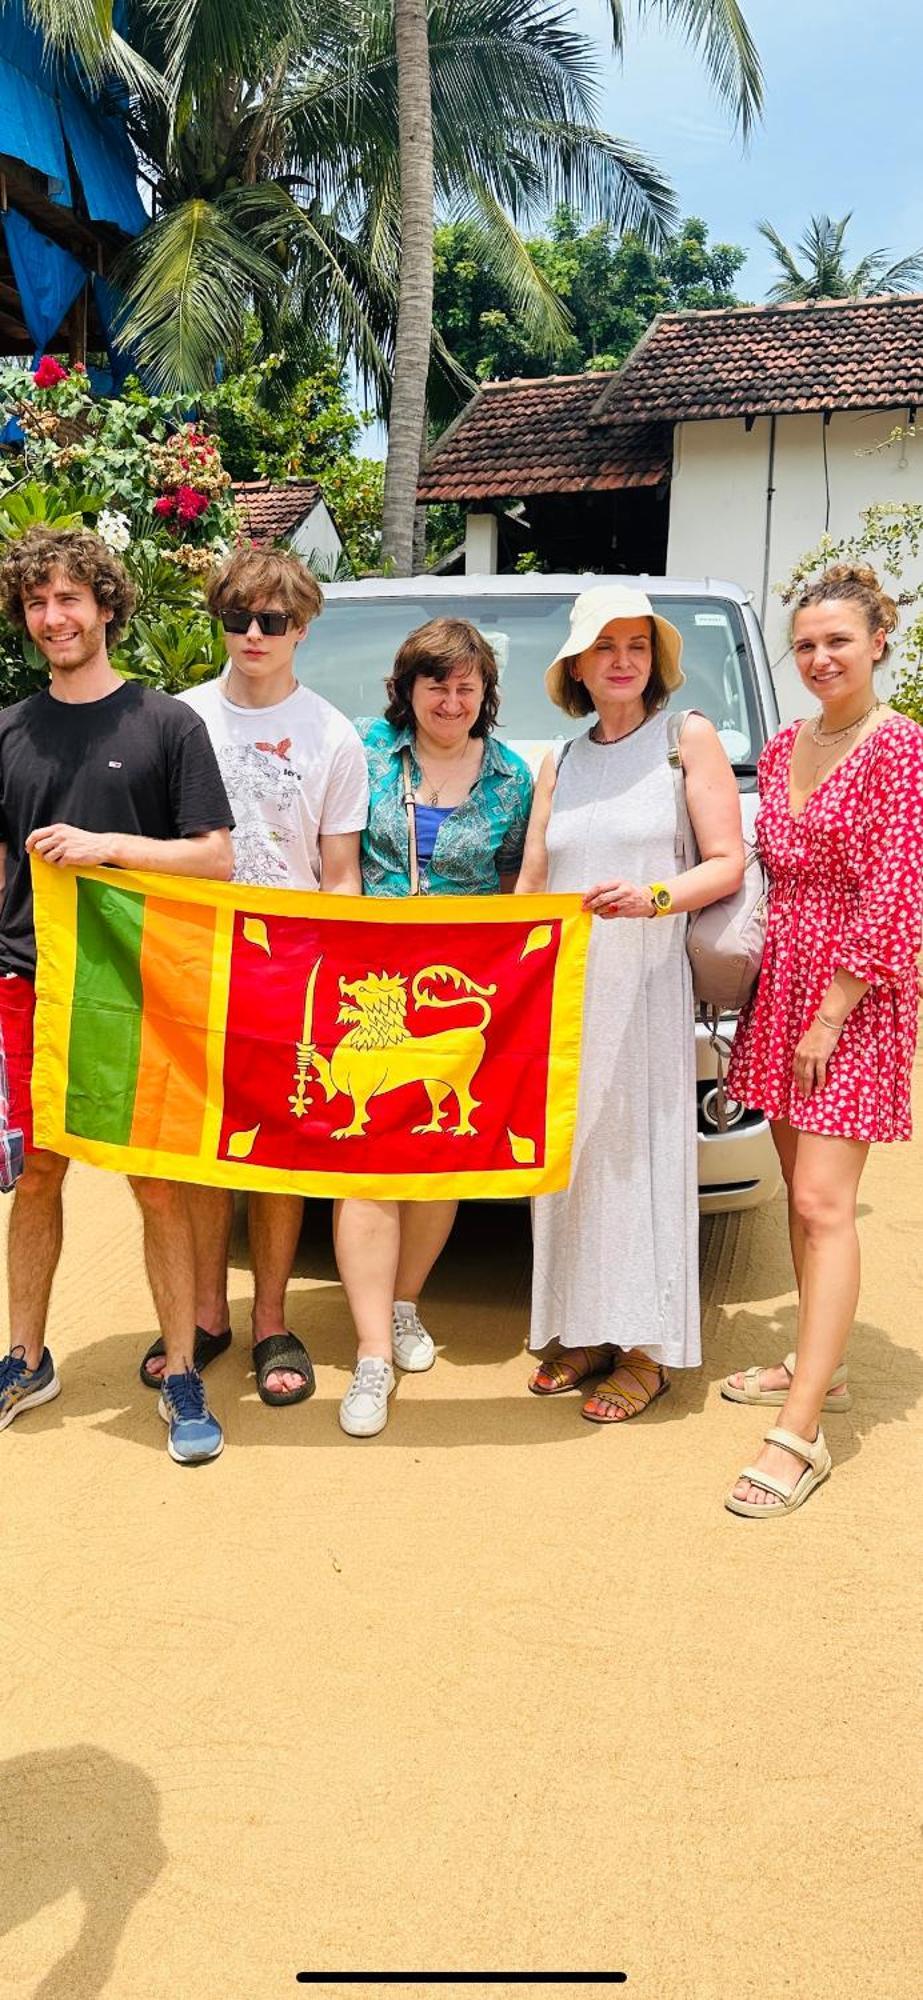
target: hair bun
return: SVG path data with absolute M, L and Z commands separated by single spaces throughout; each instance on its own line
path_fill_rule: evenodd
M 870 564 L 844 561 L 832 564 L 803 590 L 794 606 L 796 611 L 831 600 L 852 601 L 862 607 L 871 633 L 881 630 L 891 633 L 900 621 L 897 603 L 883 588 L 876 571 Z

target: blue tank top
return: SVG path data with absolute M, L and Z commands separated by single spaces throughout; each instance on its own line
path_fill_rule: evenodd
M 428 863 L 432 857 L 439 829 L 443 822 L 455 811 L 453 807 L 442 808 L 417 804 L 414 810 L 417 858 L 419 863 Z

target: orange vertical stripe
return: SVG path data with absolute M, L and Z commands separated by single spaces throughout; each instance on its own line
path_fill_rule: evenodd
M 216 909 L 146 897 L 140 963 L 143 998 L 143 1014 L 137 1087 L 129 1145 L 190 1155 L 199 1152 L 207 1097 L 207 1029 L 216 915 Z

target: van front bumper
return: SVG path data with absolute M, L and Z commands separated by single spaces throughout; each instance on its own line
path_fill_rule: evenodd
M 715 1128 L 713 1091 L 717 1072 L 716 1056 L 703 1024 L 696 1022 L 696 1042 L 698 1113 L 698 1176 L 700 1213 L 709 1214 L 754 1208 L 773 1198 L 780 1183 L 780 1170 L 767 1119 L 760 1111 L 744 1110 L 728 1101 L 729 1125 L 725 1133 Z M 722 1040 L 732 1043 L 735 1026 L 735 1016 L 723 1016 L 720 1028 Z

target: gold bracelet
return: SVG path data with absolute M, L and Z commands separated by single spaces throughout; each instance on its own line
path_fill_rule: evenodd
M 833 1032 L 838 1036 L 843 1032 L 844 1023 L 836 1023 L 827 1019 L 819 1009 L 815 1017 L 828 1031 Z

